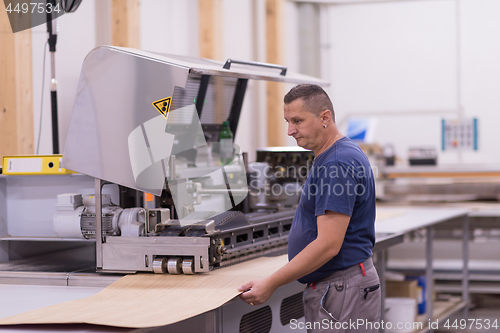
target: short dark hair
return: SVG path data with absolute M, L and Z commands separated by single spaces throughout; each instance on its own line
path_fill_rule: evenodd
M 327 94 L 320 86 L 312 84 L 299 84 L 291 89 L 284 97 L 284 103 L 289 104 L 294 101 L 298 99 L 302 99 L 304 106 L 307 111 L 319 116 L 320 113 L 325 110 L 330 110 L 332 114 L 332 118 L 335 123 L 335 115 L 332 102 Z

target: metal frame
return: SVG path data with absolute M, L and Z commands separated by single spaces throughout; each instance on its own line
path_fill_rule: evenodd
M 102 246 L 103 242 L 102 229 L 102 187 L 108 182 L 95 178 L 95 191 L 94 198 L 95 196 L 96 218 L 96 269 L 99 271 L 103 266 L 103 261 Z
M 417 332 L 434 332 L 425 324 L 436 319 L 442 320 L 447 318 L 456 312 L 462 310 L 462 317 L 468 319 L 469 293 L 468 289 L 469 285 L 468 282 L 469 272 L 468 268 L 469 254 L 469 217 L 467 212 L 460 216 L 453 216 L 447 219 L 440 219 L 431 224 L 424 225 L 404 231 L 401 236 L 416 230 L 425 228 L 426 232 L 426 265 L 425 269 L 426 277 L 426 310 L 425 317 L 426 321 L 423 324 L 423 329 Z M 435 233 L 434 225 L 441 223 L 457 218 L 461 218 L 463 230 L 462 241 L 462 254 L 463 258 L 462 277 L 462 301 L 437 318 L 433 317 L 433 289 L 434 282 L 433 259 L 433 244 Z M 376 266 L 379 276 L 382 290 L 385 290 L 385 275 L 387 254 L 386 251 L 388 247 L 397 244 L 394 239 L 390 242 L 386 242 L 385 246 L 379 245 L 375 250 L 377 257 Z M 381 320 L 384 320 L 385 299 L 385 292 L 382 292 L 381 303 L 382 309 L 381 316 Z M 380 333 L 382 333 L 386 330 L 380 329 Z M 390 238 L 391 234 L 386 236 Z
M 153 260 L 158 257 L 194 257 L 194 272 L 209 272 L 210 268 L 209 261 L 209 255 L 210 239 L 207 237 L 131 237 L 109 236 L 106 239 L 106 243 L 102 244 L 103 265 L 101 271 L 112 272 L 127 273 L 139 271 L 153 271 Z
M 468 319 L 470 298 L 469 297 L 469 245 L 469 215 L 462 217 L 463 228 L 462 249 L 462 258 L 463 262 L 462 273 L 462 300 L 466 303 L 463 312 L 463 318 Z
M 194 272 L 209 272 L 212 266 L 224 266 L 268 254 L 280 254 L 286 251 L 288 230 L 284 227 L 291 225 L 291 216 L 272 218 L 268 221 L 221 231 L 201 237 L 136 237 L 104 236 L 102 232 L 102 187 L 110 182 L 95 178 L 96 231 L 96 268 L 97 272 L 127 273 L 141 271 L 153 271 L 153 262 L 156 257 L 171 257 L 178 256 L 194 258 Z M 227 250 L 226 254 L 217 254 L 215 249 L 221 239 L 230 238 L 231 248 Z M 242 242 L 237 242 L 237 236 L 246 236 L 246 240 Z M 254 238 L 255 232 L 262 231 L 262 237 Z M 269 229 L 276 229 L 276 233 L 271 233 Z
M 239 78 L 235 90 L 233 100 L 228 121 L 229 121 L 229 125 L 232 132 L 235 137 L 237 128 L 241 111 L 246 90 L 248 82 L 248 79 Z
M 462 218 L 463 235 L 462 233 L 462 258 L 463 262 L 462 273 L 462 302 L 460 303 L 452 309 L 448 310 L 445 314 L 435 319 L 445 319 L 455 312 L 461 310 L 462 310 L 462 317 L 467 320 L 469 313 L 469 305 L 470 301 L 469 294 L 469 280 L 468 282 L 469 274 L 468 266 L 469 256 L 469 216 L 465 214 Z M 434 226 L 430 226 L 426 227 L 427 236 L 426 237 L 426 318 L 428 322 L 432 322 L 435 318 L 433 316 L 433 298 L 434 284 L 433 259 L 433 244 L 435 233 Z M 427 327 L 426 327 L 420 332 L 434 332 L 434 330 Z
M 210 77 L 209 75 L 202 75 L 198 92 L 196 102 L 196 108 L 198 115 L 199 119 L 201 119 L 202 111 L 206 94 L 208 88 Z
M 426 317 L 429 323 L 433 318 L 433 283 L 434 285 L 433 276 L 433 269 L 432 265 L 433 259 L 433 248 L 434 234 L 434 230 L 433 226 L 428 226 L 426 229 L 427 232 L 426 237 Z

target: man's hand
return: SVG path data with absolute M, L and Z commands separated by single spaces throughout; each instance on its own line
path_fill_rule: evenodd
M 269 278 L 264 278 L 266 279 L 254 280 L 249 282 L 238 288 L 239 291 L 241 291 L 240 298 L 247 303 L 251 305 L 259 305 L 267 301 L 276 289 L 269 280 Z

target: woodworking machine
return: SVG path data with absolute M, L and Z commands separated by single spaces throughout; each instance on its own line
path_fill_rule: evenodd
M 103 272 L 120 272 L 153 271 L 157 273 L 194 274 L 262 255 L 286 252 L 288 234 L 295 210 L 294 202 L 285 204 L 260 202 L 254 198 L 245 154 L 234 144 L 232 162 L 221 165 L 219 137 L 223 121 L 228 121 L 232 134 L 236 133 L 248 79 L 326 85 L 324 81 L 312 77 L 291 73 L 284 67 L 271 64 L 230 60 L 225 62 L 203 59 L 151 53 L 125 48 L 103 46 L 90 51 L 83 64 L 62 163 L 66 168 L 95 178 L 95 195 L 83 195 L 79 193 L 61 193 L 58 197 L 53 221 L 55 234 L 64 239 L 95 239 L 97 270 Z M 114 203 L 101 191 L 106 184 L 117 184 L 120 188 L 120 202 Z M 305 179 L 297 176 L 298 183 Z

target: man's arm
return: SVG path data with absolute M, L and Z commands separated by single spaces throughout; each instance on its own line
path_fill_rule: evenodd
M 325 214 L 317 217 L 318 234 L 317 238 L 308 245 L 289 262 L 277 271 L 268 277 L 260 280 L 251 281 L 237 289 L 244 292 L 240 296 L 245 302 L 256 305 L 264 303 L 272 294 L 279 287 L 304 276 L 314 271 L 322 266 L 331 259 L 338 254 L 342 245 L 347 228 L 350 220 L 350 216 L 343 214 L 330 211 L 327 210 Z

